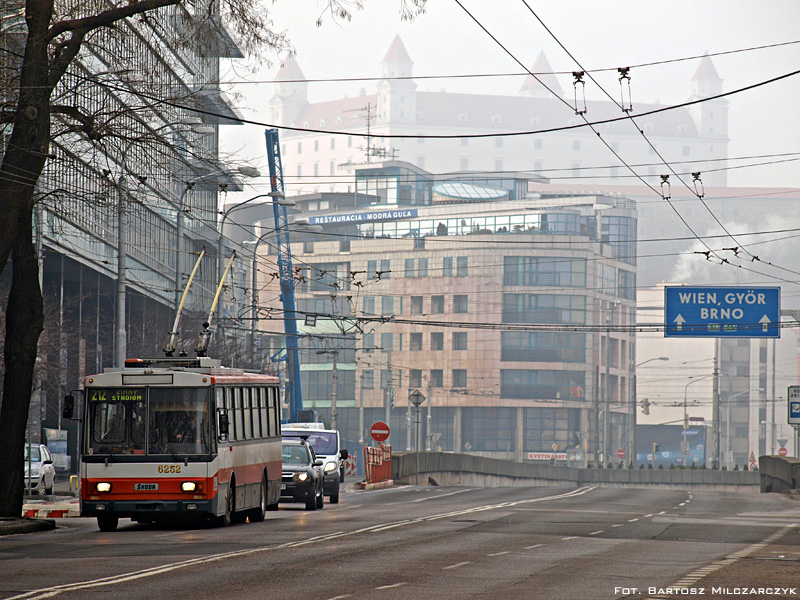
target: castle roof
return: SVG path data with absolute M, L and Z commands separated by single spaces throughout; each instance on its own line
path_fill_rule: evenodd
M 563 97 L 563 90 L 552 71 L 552 68 L 542 50 L 530 70 L 531 73 L 536 75 L 539 81 L 531 75 L 526 76 L 520 91 L 524 93 L 534 91 L 546 92 L 546 90 L 540 81 L 544 83 L 556 96 Z
M 411 63 L 412 61 L 399 35 L 396 35 L 389 48 L 382 62 L 404 62 Z
M 274 81 L 283 81 L 304 80 L 305 77 L 295 57 L 291 54 L 287 54 L 287 55 L 282 62 L 281 67 L 276 76 Z
M 716 70 L 711 59 L 707 54 L 701 60 L 699 66 L 692 78 L 692 80 L 713 80 L 722 81 Z

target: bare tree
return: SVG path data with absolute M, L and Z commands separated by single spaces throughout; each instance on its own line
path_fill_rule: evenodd
M 127 194 L 126 182 L 136 174 L 130 165 L 148 165 L 146 185 L 155 193 L 173 184 L 176 170 L 197 168 L 197 161 L 216 160 L 216 147 L 193 156 L 192 132 L 169 127 L 197 109 L 204 113 L 203 91 L 219 84 L 212 60 L 193 72 L 185 64 L 205 55 L 223 56 L 219 48 L 234 40 L 245 53 L 253 55 L 265 49 L 286 49 L 287 37 L 273 26 L 266 7 L 250 0 L 5 0 L 0 8 L 0 202 L 0 274 L 11 260 L 12 276 L 5 316 L 3 397 L 0 409 L 0 516 L 15 517 L 21 515 L 23 484 L 23 447 L 39 337 L 44 325 L 42 294 L 38 276 L 38 260 L 32 236 L 36 202 L 49 203 L 60 212 L 86 219 L 82 211 L 93 210 L 100 215 L 113 204 L 113 194 Z M 58 164 L 79 155 L 82 184 L 70 186 Z M 327 6 L 334 18 L 349 18 L 349 9 L 360 8 L 361 1 L 330 0 Z M 422 10 L 424 0 L 400 0 L 401 15 L 406 18 Z M 157 63 L 158 48 L 171 48 L 176 60 Z M 176 147 L 186 149 L 177 168 L 174 153 Z M 131 74 L 141 77 L 142 81 L 130 82 Z M 169 153 L 170 161 L 164 161 L 161 152 Z M 107 184 L 114 174 L 116 187 Z

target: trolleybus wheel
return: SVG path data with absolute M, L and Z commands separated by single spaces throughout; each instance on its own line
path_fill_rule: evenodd
M 116 530 L 118 525 L 119 518 L 117 516 L 109 515 L 101 515 L 97 517 L 97 521 L 99 529 L 104 532 L 111 532 Z
M 230 486 L 228 486 L 225 499 L 225 511 L 222 516 L 217 517 L 218 523 L 220 526 L 225 527 L 229 526 L 232 522 L 233 498 L 232 492 Z
M 265 520 L 267 508 L 267 489 L 266 476 L 262 477 L 260 496 L 259 506 L 251 510 L 249 516 L 251 522 L 261 522 Z

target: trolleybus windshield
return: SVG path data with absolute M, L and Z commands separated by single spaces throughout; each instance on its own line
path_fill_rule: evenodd
M 88 417 L 87 454 L 164 454 L 168 455 L 209 454 L 212 449 L 210 409 L 210 389 L 204 388 L 90 388 L 87 393 Z

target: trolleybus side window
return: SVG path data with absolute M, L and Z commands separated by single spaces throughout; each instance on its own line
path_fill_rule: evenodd
M 244 432 L 242 398 L 242 391 L 241 387 L 236 387 L 234 390 L 234 424 L 235 422 L 234 431 L 234 440 L 240 441 L 245 439 Z
M 270 387 L 268 390 L 268 397 L 269 405 L 268 413 L 270 434 L 272 438 L 279 436 L 279 425 L 278 390 L 274 387 Z
M 145 388 L 92 388 L 87 393 L 90 431 L 87 442 L 89 454 L 127 453 L 143 454 L 145 447 L 144 432 Z
M 261 408 L 259 412 L 261 416 L 261 436 L 267 438 L 272 436 L 272 431 L 269 425 L 269 407 L 267 395 L 267 388 L 258 388 L 258 394 L 261 399 L 260 404 Z

